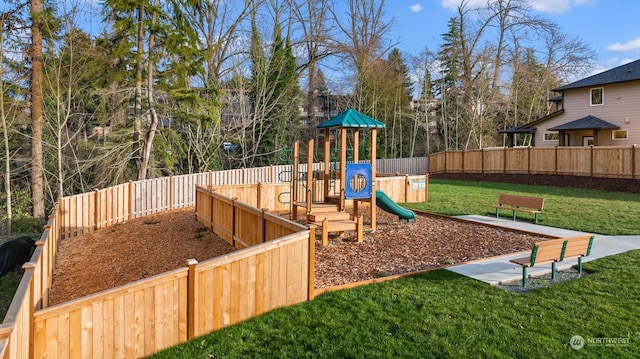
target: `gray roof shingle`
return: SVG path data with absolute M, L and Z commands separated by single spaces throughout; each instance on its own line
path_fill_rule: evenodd
M 555 131 L 586 130 L 590 130 L 597 129 L 595 130 L 610 129 L 619 129 L 620 127 L 592 115 L 590 115 L 567 123 L 556 126 L 548 129 L 550 131 Z
M 554 89 L 554 91 L 562 91 L 570 89 L 585 87 L 589 87 L 608 84 L 638 80 L 640 80 L 640 59 L 635 61 L 622 65 L 600 73 Z

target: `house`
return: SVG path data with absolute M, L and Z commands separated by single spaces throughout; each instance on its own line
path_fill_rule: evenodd
M 554 89 L 562 96 L 551 99 L 556 105 L 556 111 L 544 117 L 530 123 L 500 131 L 508 136 L 511 144 L 515 143 L 515 135 L 531 136 L 531 145 L 538 147 L 563 146 L 629 146 L 640 143 L 640 59 L 626 64 Z

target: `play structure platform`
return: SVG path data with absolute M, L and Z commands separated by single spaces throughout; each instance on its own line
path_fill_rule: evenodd
M 377 206 L 410 222 L 416 216 L 413 212 L 398 205 L 383 192 L 375 189 L 376 184 L 376 129 L 384 128 L 385 124 L 350 108 L 335 117 L 318 125 L 318 129 L 324 129 L 323 154 L 323 168 L 314 172 L 314 139 L 309 140 L 306 153 L 306 167 L 303 163 L 298 140 L 294 144 L 293 149 L 290 193 L 291 219 L 296 221 L 299 208 L 304 209 L 306 223 L 321 228 L 323 246 L 328 245 L 328 233 L 356 230 L 358 243 L 363 239 L 363 217 L 359 213 L 359 204 L 368 203 L 370 231 L 376 231 L 376 210 Z M 370 161 L 361 161 L 359 154 L 361 131 L 366 129 L 370 132 L 368 140 Z M 353 204 L 353 214 L 344 211 L 348 200 Z M 331 153 L 339 153 L 339 158 L 331 159 Z M 322 188 L 316 188 L 315 181 L 321 181 Z M 347 150 L 351 151 L 351 160 L 347 156 Z M 332 139 L 336 145 L 332 147 Z M 351 145 L 348 149 L 348 141 Z

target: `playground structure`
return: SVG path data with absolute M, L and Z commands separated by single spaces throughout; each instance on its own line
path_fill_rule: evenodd
M 368 204 L 371 231 L 376 231 L 376 210 L 377 206 L 410 222 L 416 216 L 412 211 L 402 208 L 381 191 L 375 188 L 376 174 L 376 154 L 377 128 L 384 128 L 385 124 L 352 109 L 348 110 L 317 126 L 324 130 L 324 141 L 323 145 L 324 165 L 320 171 L 313 171 L 314 155 L 314 139 L 308 142 L 306 154 L 306 168 L 301 172 L 301 157 L 299 140 L 294 143 L 292 157 L 290 208 L 292 220 L 297 220 L 299 208 L 304 208 L 307 224 L 314 224 L 321 228 L 323 246 L 328 245 L 328 232 L 357 231 L 356 240 L 362 242 L 363 224 L 363 217 L 360 213 L 360 202 Z M 359 151 L 361 133 L 362 129 L 370 129 L 369 163 L 361 162 Z M 331 129 L 336 129 L 337 135 L 335 153 L 339 154 L 339 159 L 331 159 Z M 352 201 L 353 215 L 345 211 L 347 201 Z M 317 195 L 320 189 L 319 180 L 321 180 L 322 196 Z M 350 132 L 351 148 L 347 147 Z M 351 158 L 349 161 L 346 154 L 351 150 Z

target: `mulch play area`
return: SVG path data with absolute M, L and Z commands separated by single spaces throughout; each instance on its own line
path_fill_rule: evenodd
M 331 237 L 329 246 L 323 247 L 316 240 L 316 288 L 323 288 L 396 274 L 432 269 L 488 257 L 529 250 L 534 242 L 544 237 L 506 229 L 496 228 L 435 215 L 418 215 L 412 223 L 398 220 L 397 216 L 378 210 L 377 232 L 365 234 L 363 243 L 355 243 L 354 234 L 347 232 L 339 237 Z M 186 259 L 193 258 L 201 261 L 231 252 L 233 248 L 197 222 L 193 210 L 180 210 L 139 218 L 116 226 L 62 241 L 58 252 L 51 295 L 52 304 L 59 303 L 124 284 L 186 265 Z M 570 176 L 517 175 L 496 174 L 447 174 L 430 176 L 433 178 L 448 178 L 461 180 L 507 182 L 587 188 L 635 193 L 640 192 L 640 181 L 631 179 L 621 179 L 581 177 L 579 181 Z M 365 216 L 365 226 L 369 222 Z
M 329 246 L 322 247 L 319 240 L 316 241 L 315 274 L 316 288 L 322 288 L 392 275 L 436 268 L 483 258 L 527 250 L 542 237 L 512 230 L 496 228 L 435 215 L 418 215 L 411 224 L 400 220 L 396 216 L 378 210 L 377 229 L 374 233 L 365 233 L 363 243 L 355 243 L 355 233 L 346 232 L 341 236 L 331 237 Z M 192 258 L 202 261 L 228 253 L 235 249 L 196 221 L 194 211 L 190 209 L 169 212 L 143 217 L 91 233 L 63 240 L 58 251 L 51 294 L 51 304 L 57 304 L 187 265 L 186 260 Z M 369 222 L 365 216 L 365 226 Z

